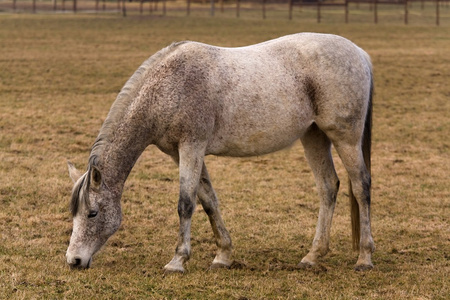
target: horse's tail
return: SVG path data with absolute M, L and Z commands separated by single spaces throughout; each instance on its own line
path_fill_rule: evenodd
M 372 123 L 372 109 L 373 87 L 373 76 L 371 72 L 370 83 L 370 89 L 369 100 L 365 123 L 364 128 L 362 146 L 362 150 L 365 164 L 370 176 L 371 170 L 371 145 Z M 359 249 L 360 237 L 360 221 L 359 206 L 357 201 L 353 193 L 351 183 L 349 178 L 349 195 L 351 210 L 352 237 L 353 249 L 355 250 Z

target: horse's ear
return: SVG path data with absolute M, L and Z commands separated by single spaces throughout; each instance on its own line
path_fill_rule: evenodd
M 91 183 L 93 186 L 93 187 L 98 189 L 100 187 L 102 180 L 102 176 L 100 171 L 97 167 L 93 166 L 92 165 L 91 178 Z
M 76 183 L 81 176 L 82 175 L 80 171 L 78 171 L 74 165 L 69 161 L 67 161 L 69 173 L 70 178 L 72 179 L 73 183 Z

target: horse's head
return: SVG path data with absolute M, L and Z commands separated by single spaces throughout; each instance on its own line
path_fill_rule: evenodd
M 92 257 L 102 246 L 112 234 L 116 232 L 120 225 L 121 221 L 120 195 L 110 190 L 103 181 L 101 170 L 90 164 L 86 173 L 82 175 L 69 161 L 69 174 L 74 183 L 72 194 L 71 207 L 73 218 L 73 229 L 66 255 L 67 263 L 73 268 L 89 268 L 92 261 Z

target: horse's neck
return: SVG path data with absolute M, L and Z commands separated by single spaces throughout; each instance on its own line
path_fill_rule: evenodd
M 136 161 L 141 154 L 145 149 L 153 140 L 152 124 L 153 120 L 148 114 L 149 110 L 142 107 L 142 103 L 133 103 L 139 101 L 138 96 L 146 77 L 147 71 L 156 62 L 178 44 L 175 44 L 160 51 L 144 62 L 141 66 L 126 83 L 113 104 L 96 141 L 91 152 L 91 157 L 97 155 L 100 164 L 104 166 L 105 171 L 110 178 L 111 182 L 124 183 Z
M 99 162 L 102 166 L 105 177 L 112 185 L 123 185 L 137 160 L 144 150 L 151 143 L 150 134 L 150 130 L 146 129 L 133 118 L 127 117 L 117 124 L 116 128 L 111 131 L 111 135 L 102 147 L 102 152 L 99 158 Z

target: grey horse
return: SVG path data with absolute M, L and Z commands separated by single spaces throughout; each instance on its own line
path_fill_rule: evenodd
M 138 158 L 147 146 L 155 145 L 179 165 L 179 235 L 174 257 L 164 268 L 168 272 L 184 272 L 184 265 L 191 255 L 190 236 L 191 220 L 198 198 L 209 218 L 218 249 L 211 267 L 230 267 L 233 261 L 231 239 L 222 219 L 216 194 L 212 186 L 204 161 L 205 155 L 241 157 L 267 154 L 288 147 L 300 138 L 307 160 L 314 174 L 321 206 L 315 235 L 310 252 L 300 261 L 300 267 L 313 266 L 329 249 L 330 231 L 339 183 L 330 151 L 333 143 L 349 175 L 353 241 L 354 248 L 360 250 L 355 270 L 364 270 L 372 268 L 371 256 L 375 248 L 371 232 L 370 211 L 370 197 L 371 183 L 370 166 L 373 80 L 371 63 L 368 54 L 345 38 L 329 34 L 299 33 L 245 47 L 231 48 L 218 47 L 191 41 L 175 43 L 161 50 L 145 61 L 127 82 L 115 100 L 92 148 L 88 162 L 87 170 L 83 175 L 69 162 L 69 173 L 74 183 L 71 201 L 71 210 L 73 217 L 73 230 L 66 255 L 67 263 L 74 268 L 87 268 L 91 266 L 92 257 L 119 227 L 121 222 L 121 197 L 125 181 Z

